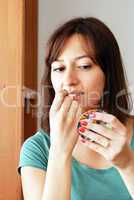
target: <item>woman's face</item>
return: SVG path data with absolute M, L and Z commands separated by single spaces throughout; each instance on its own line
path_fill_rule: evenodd
M 85 111 L 89 109 L 98 108 L 99 106 L 99 102 L 100 98 L 103 93 L 104 86 L 105 82 L 105 76 L 102 70 L 98 65 L 94 63 L 90 56 L 85 49 L 85 48 L 89 48 L 89 43 L 87 47 L 87 45 L 85 41 L 82 36 L 75 34 L 69 38 L 66 43 L 60 55 L 57 59 L 57 60 L 52 63 L 51 68 L 51 79 L 53 87 L 56 94 L 59 90 L 63 89 L 67 90 L 70 96 L 76 100 L 80 103 L 83 109 L 83 111 Z M 93 52 L 92 46 L 91 48 L 90 46 L 89 52 Z

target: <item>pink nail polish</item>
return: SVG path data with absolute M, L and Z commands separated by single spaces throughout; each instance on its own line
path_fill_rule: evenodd
M 80 125 L 83 126 L 81 125 L 86 126 L 89 124 L 85 121 L 80 121 Z
M 85 133 L 85 128 L 83 127 L 79 127 L 79 131 L 83 133 L 84 131 Z

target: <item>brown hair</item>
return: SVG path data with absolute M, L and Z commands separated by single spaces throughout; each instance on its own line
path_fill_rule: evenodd
M 128 92 L 127 85 L 127 78 L 125 70 L 123 66 L 122 60 L 118 44 L 113 34 L 105 24 L 99 20 L 95 18 L 91 17 L 85 18 L 80 17 L 71 20 L 67 22 L 61 26 L 53 33 L 48 41 L 46 48 L 45 55 L 45 69 L 43 77 L 41 83 L 42 88 L 43 86 L 44 97 L 43 114 L 41 120 L 41 127 L 45 132 L 49 133 L 50 129 L 49 124 L 49 113 L 50 107 L 54 98 L 55 93 L 52 85 L 50 77 L 51 69 L 51 63 L 57 59 L 64 47 L 68 39 L 74 34 L 78 34 L 82 35 L 84 39 L 91 43 L 95 53 L 95 60 L 101 68 L 105 74 L 106 80 L 103 99 L 102 109 L 112 114 L 118 118 L 122 123 L 126 123 L 128 118 L 130 117 L 129 113 L 131 112 L 133 106 L 131 97 Z M 118 102 L 120 108 L 116 106 Z

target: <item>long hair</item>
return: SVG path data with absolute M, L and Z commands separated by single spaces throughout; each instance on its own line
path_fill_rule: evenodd
M 49 123 L 49 111 L 55 95 L 54 89 L 53 89 L 50 77 L 51 73 L 51 66 L 52 62 L 56 60 L 62 51 L 68 39 L 74 34 L 78 34 L 82 35 L 87 42 L 87 46 L 90 42 L 95 53 L 95 62 L 100 66 L 103 71 L 105 75 L 106 80 L 105 85 L 103 99 L 101 99 L 101 103 L 102 109 L 112 114 L 118 118 L 121 122 L 125 124 L 130 116 L 129 113 L 131 112 L 133 105 L 132 100 L 127 87 L 128 82 L 125 70 L 122 60 L 118 44 L 113 34 L 110 30 L 104 23 L 97 19 L 92 17 L 80 17 L 70 20 L 62 25 L 57 29 L 55 31 L 51 36 L 48 41 L 46 46 L 45 57 L 45 69 L 43 77 L 42 76 L 41 86 L 43 89 L 44 95 L 44 99 L 42 111 L 43 114 L 41 120 L 41 128 L 49 134 L 50 130 Z

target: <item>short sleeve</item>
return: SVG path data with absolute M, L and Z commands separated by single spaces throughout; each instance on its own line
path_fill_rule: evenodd
M 134 151 L 134 127 L 133 129 L 133 133 L 131 142 L 131 146 Z
M 45 170 L 47 170 L 48 157 L 49 155 L 50 141 L 49 137 L 46 133 L 38 132 L 36 134 L 29 138 L 23 143 L 20 153 L 20 157 L 18 169 L 19 174 L 21 174 L 21 167 L 28 166 L 30 166 L 38 168 Z

